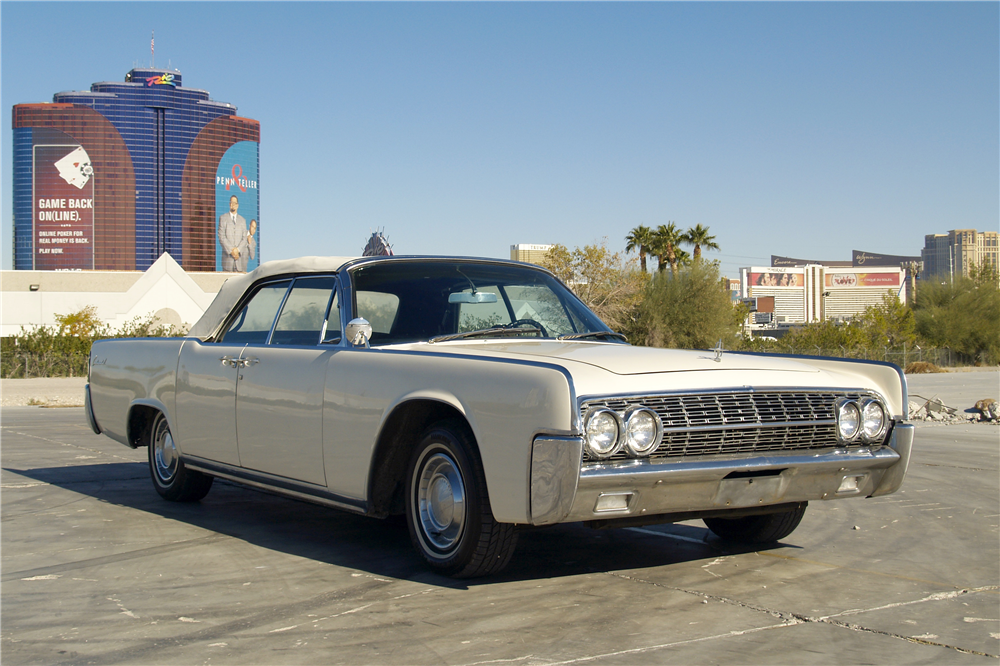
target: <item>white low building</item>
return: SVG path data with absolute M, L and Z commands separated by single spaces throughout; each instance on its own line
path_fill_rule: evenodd
M 133 319 L 154 315 L 160 324 L 188 328 L 196 322 L 215 297 L 221 286 L 232 274 L 213 272 L 185 272 L 169 254 L 164 253 L 147 271 L 0 271 L 0 318 L 0 336 L 14 336 L 24 328 L 39 326 L 58 326 L 56 316 L 78 312 L 88 306 L 94 306 L 99 318 L 115 330 Z

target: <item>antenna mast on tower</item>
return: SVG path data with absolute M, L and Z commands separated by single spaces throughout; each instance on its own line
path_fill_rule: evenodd
M 151 68 L 155 68 L 155 51 L 154 47 L 155 41 L 155 30 L 151 32 Z

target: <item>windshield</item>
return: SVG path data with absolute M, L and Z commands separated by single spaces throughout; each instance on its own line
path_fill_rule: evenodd
M 372 325 L 371 345 L 421 341 L 442 342 L 444 337 L 551 338 L 610 330 L 582 302 L 557 280 L 546 272 L 522 266 L 450 261 L 410 261 L 397 259 L 359 267 L 351 272 L 354 294 L 356 316 L 366 318 Z

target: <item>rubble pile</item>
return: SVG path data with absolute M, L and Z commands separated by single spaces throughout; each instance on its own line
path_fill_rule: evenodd
M 912 394 L 911 398 L 918 398 L 919 400 L 910 400 L 908 404 L 908 419 L 912 421 L 926 421 L 946 423 L 988 422 L 995 423 L 1000 423 L 1000 406 L 994 399 L 984 399 L 977 402 L 973 407 L 960 412 L 957 408 L 948 406 L 936 397 L 928 398 Z

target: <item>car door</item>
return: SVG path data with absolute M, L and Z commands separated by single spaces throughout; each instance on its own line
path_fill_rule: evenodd
M 340 340 L 340 321 L 335 276 L 297 277 L 286 296 L 272 333 L 266 342 L 250 342 L 244 350 L 237 386 L 236 416 L 240 462 L 244 468 L 325 487 L 326 483 L 323 454 L 323 419 L 324 389 L 330 358 L 335 352 L 328 342 Z
M 240 465 L 236 411 L 237 384 L 245 348 L 250 342 L 267 340 L 291 281 L 286 279 L 260 285 L 228 321 L 218 341 L 204 342 L 195 339 L 184 343 L 178 364 L 174 435 L 183 454 L 236 466 Z

